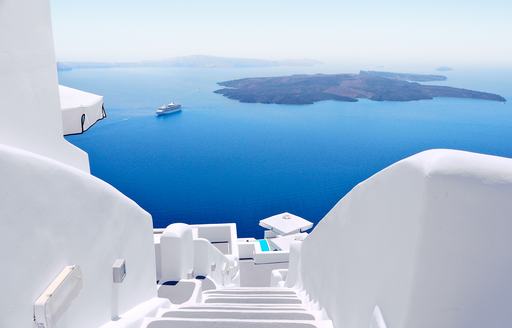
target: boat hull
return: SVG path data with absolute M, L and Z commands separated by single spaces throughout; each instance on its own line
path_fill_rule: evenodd
M 180 112 L 181 112 L 181 108 L 177 108 L 179 109 L 175 109 L 163 111 L 157 111 L 156 114 L 157 116 L 161 116 L 175 113 Z

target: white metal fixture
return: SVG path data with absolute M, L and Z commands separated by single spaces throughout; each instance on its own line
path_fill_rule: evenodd
M 48 328 L 55 327 L 56 323 L 79 293 L 82 287 L 82 277 L 80 269 L 78 265 L 73 265 L 71 266 L 66 266 L 57 276 L 35 302 L 34 307 L 34 320 L 37 328 Z
M 125 260 L 123 259 L 117 259 L 114 263 L 112 269 L 113 267 L 113 282 L 116 283 L 122 283 L 126 275 L 126 267 Z

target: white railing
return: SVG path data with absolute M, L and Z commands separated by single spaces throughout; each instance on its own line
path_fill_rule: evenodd
M 196 276 L 208 276 L 217 284 L 221 286 L 225 286 L 237 284 L 238 270 L 238 266 L 237 259 L 227 255 L 225 255 L 221 252 L 206 239 L 202 238 L 196 238 L 194 241 L 194 272 Z

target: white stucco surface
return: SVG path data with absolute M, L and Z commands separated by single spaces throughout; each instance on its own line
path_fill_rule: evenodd
M 288 277 L 297 281 L 296 285 L 306 289 L 312 304 L 318 304 L 325 309 L 336 327 L 367 328 L 374 322 L 374 310 L 377 306 L 388 327 L 399 328 L 466 328 L 501 327 L 509 325 L 512 266 L 512 239 L 510 235 L 512 228 L 512 160 L 458 151 L 432 150 L 408 158 L 393 165 L 358 185 L 331 210 L 302 244 L 300 262 L 293 259 Z M 299 263 L 299 278 L 291 272 L 295 263 Z
M 103 97 L 95 94 L 72 88 L 65 86 L 59 85 L 59 92 L 62 116 L 63 131 L 64 135 L 75 134 L 81 133 L 87 130 L 99 120 L 104 118 L 103 111 Z M 84 115 L 84 122 L 82 128 L 82 115 Z
M 0 302 L 0 327 L 33 328 L 33 303 L 66 265 L 79 265 L 83 279 L 80 291 L 57 321 L 57 328 L 84 328 L 97 327 L 110 321 L 113 300 L 118 299 L 117 312 L 121 314 L 141 303 L 156 297 L 155 270 L 152 224 L 150 215 L 111 186 L 92 176 L 72 167 L 33 153 L 5 146 L 0 146 L 0 230 L 0 255 L 1 261 L 0 280 L 2 284 Z M 127 274 L 122 283 L 113 285 L 112 265 L 116 259 L 125 259 Z
M 169 281 L 178 281 L 182 279 L 192 278 L 194 266 L 194 245 L 192 229 L 189 225 L 181 223 L 175 223 L 168 226 L 160 236 L 160 273 L 158 276 L 162 283 Z
M 0 5 L 0 143 L 20 148 L 52 158 L 85 171 L 89 172 L 88 155 L 63 139 L 62 116 L 60 107 L 56 66 L 48 0 L 35 1 L 31 0 L 1 0 Z

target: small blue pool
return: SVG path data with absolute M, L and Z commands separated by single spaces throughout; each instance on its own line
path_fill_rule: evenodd
M 265 252 L 271 251 L 270 250 L 270 248 L 268 243 L 267 240 L 263 239 L 260 239 L 258 240 L 262 251 Z

